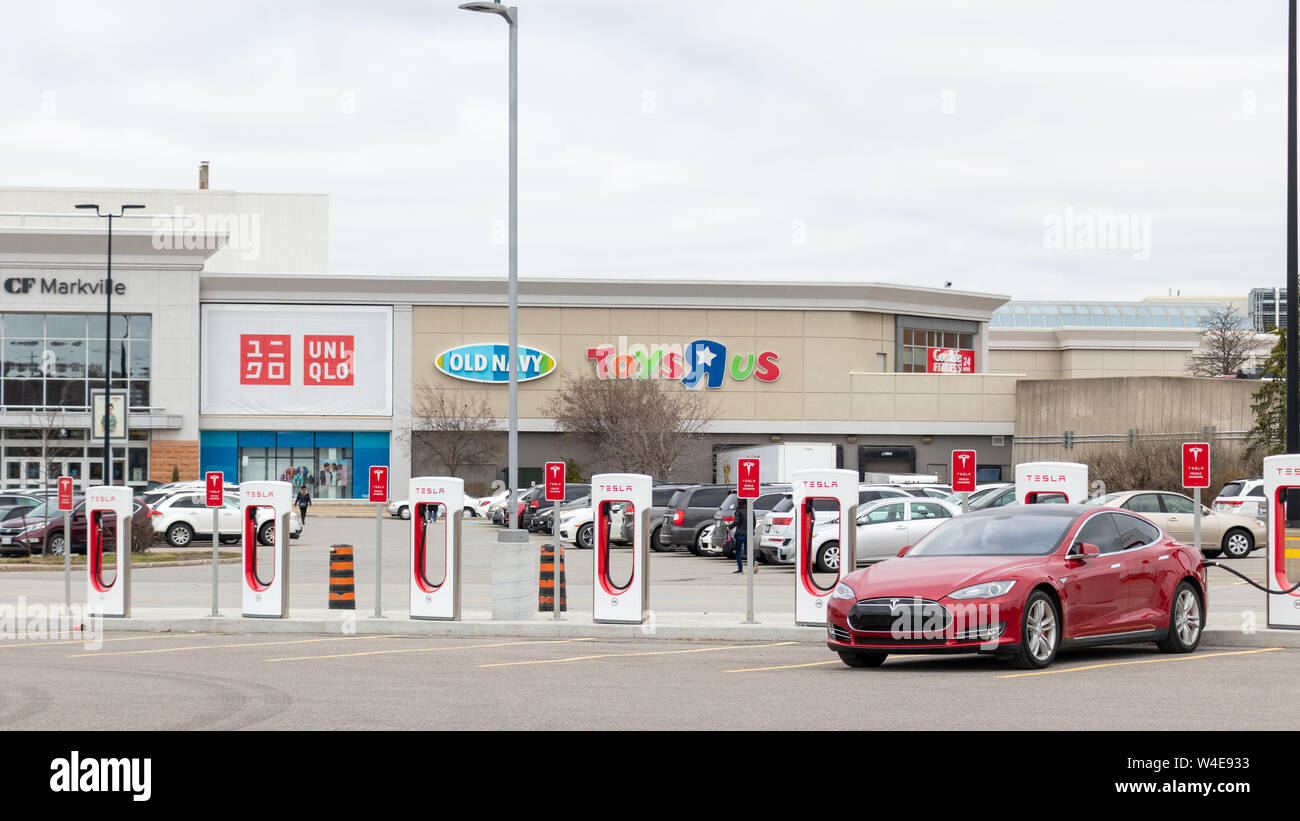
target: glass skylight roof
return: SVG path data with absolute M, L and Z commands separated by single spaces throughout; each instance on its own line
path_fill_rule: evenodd
M 1202 317 L 1223 304 L 1216 302 L 1181 302 L 1171 303 L 1149 302 L 1072 302 L 1012 301 L 992 312 L 990 328 L 1120 327 L 1198 328 Z

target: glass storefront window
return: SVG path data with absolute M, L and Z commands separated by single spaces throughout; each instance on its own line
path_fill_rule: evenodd
M 86 407 L 90 399 L 86 379 L 99 381 L 104 378 L 105 343 L 103 338 L 104 320 L 103 314 L 28 314 L 7 313 L 0 316 L 0 403 L 9 407 L 33 406 Z M 114 340 L 109 351 L 111 378 L 120 381 L 114 388 L 129 390 L 132 407 L 149 407 L 152 347 L 150 338 L 152 323 L 148 315 L 114 315 L 112 324 Z
M 296 488 L 305 486 L 313 498 L 330 499 L 352 498 L 352 448 L 288 448 L 240 447 L 238 458 L 240 468 L 239 481 L 276 480 L 290 482 Z

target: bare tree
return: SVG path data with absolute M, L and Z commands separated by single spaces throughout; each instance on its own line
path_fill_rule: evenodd
M 494 415 L 485 396 L 461 391 L 449 391 L 420 380 L 413 387 L 411 440 L 413 447 L 417 444 L 428 449 L 438 464 L 451 476 L 458 476 L 465 467 L 492 463 L 499 458 L 501 439 Z
M 1254 348 L 1254 333 L 1249 324 L 1235 308 L 1226 305 L 1211 309 L 1200 321 L 1200 343 L 1197 351 L 1188 358 L 1188 370 L 1191 375 L 1208 377 L 1235 376 L 1244 363 L 1250 358 Z
M 643 473 L 662 479 L 669 478 L 676 462 L 688 447 L 699 443 L 702 435 L 716 415 L 716 408 L 710 396 L 703 389 L 687 390 L 674 380 L 600 379 L 592 375 L 568 378 L 548 405 L 547 412 L 567 436 L 588 446 L 613 470 Z

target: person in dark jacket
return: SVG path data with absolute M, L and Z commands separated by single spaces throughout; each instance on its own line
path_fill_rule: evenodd
M 299 486 L 298 494 L 296 498 L 296 503 L 300 512 L 300 519 L 305 522 L 307 510 L 311 503 L 311 497 L 306 486 Z
M 738 500 L 735 510 L 735 515 L 730 534 L 735 543 L 735 554 L 738 568 L 735 574 L 743 574 L 745 570 L 748 531 L 747 524 L 748 513 L 745 500 Z

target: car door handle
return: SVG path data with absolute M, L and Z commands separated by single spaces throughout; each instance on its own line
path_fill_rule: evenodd
M 1117 562 L 1110 565 L 1110 569 L 1116 569 L 1121 567 L 1122 566 L 1122 562 Z

